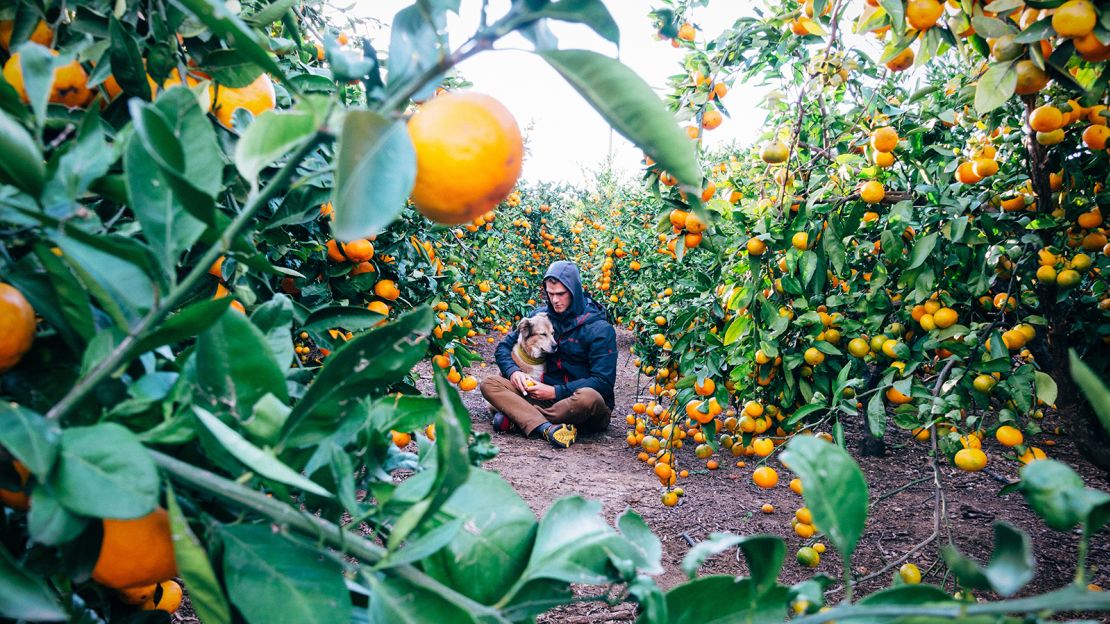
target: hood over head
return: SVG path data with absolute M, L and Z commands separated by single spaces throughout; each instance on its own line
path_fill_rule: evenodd
M 583 314 L 586 309 L 586 299 L 582 285 L 579 271 L 576 265 L 569 261 L 560 260 L 552 263 L 545 274 L 544 279 L 555 278 L 570 292 L 572 299 L 570 305 L 566 311 L 561 314 L 555 313 L 548 302 L 548 314 L 558 320 L 574 318 Z M 545 296 L 546 300 L 546 289 L 544 289 Z

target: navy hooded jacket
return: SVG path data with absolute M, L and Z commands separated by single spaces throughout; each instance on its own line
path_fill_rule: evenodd
M 571 294 L 571 302 L 566 311 L 560 314 L 550 309 L 550 305 L 538 307 L 529 316 L 545 311 L 554 325 L 557 350 L 546 358 L 542 382 L 554 387 L 556 400 L 562 400 L 581 388 L 593 388 L 601 395 L 610 409 L 614 408 L 614 391 L 617 356 L 615 329 L 608 321 L 606 312 L 598 303 L 585 295 L 578 268 L 570 261 L 555 261 L 548 270 L 544 278 L 552 277 L 561 282 Z M 512 359 L 511 353 L 518 337 L 518 330 L 512 330 L 497 346 L 495 357 L 502 375 L 507 378 L 520 369 Z

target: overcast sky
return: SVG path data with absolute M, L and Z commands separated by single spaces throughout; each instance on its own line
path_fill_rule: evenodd
M 481 53 L 459 65 L 459 72 L 473 83 L 473 90 L 491 95 L 504 103 L 527 133 L 530 155 L 525 162 L 523 176 L 527 180 L 582 182 L 584 169 L 591 169 L 604 162 L 610 153 L 610 130 L 602 118 L 547 64 L 529 52 L 529 43 L 515 34 L 501 41 L 498 50 Z M 621 29 L 620 59 L 662 95 L 666 90 L 666 77 L 680 72 L 683 50 L 672 48 L 669 41 L 657 41 L 648 14 L 655 6 L 650 0 L 608 0 L 604 1 Z M 723 102 L 733 117 L 705 136 L 707 145 L 737 141 L 748 145 L 760 135 L 766 112 L 757 108 L 766 90 L 735 85 Z M 743 14 L 750 14 L 750 2 L 731 0 L 693 11 L 692 20 L 704 29 L 698 39 L 715 38 Z M 562 48 L 586 48 L 617 57 L 617 48 L 581 25 L 551 23 Z M 462 0 L 461 16 L 450 15 L 448 26 L 454 48 L 474 32 L 478 20 L 479 0 Z M 376 0 L 356 2 L 347 12 L 380 20 L 387 25 L 399 10 L 411 4 L 413 0 Z M 612 134 L 612 151 L 616 169 L 635 173 L 642 153 L 619 135 Z M 506 0 L 490 0 L 490 18 L 502 15 L 510 3 Z M 367 33 L 381 50 L 387 47 L 388 33 L 374 29 Z

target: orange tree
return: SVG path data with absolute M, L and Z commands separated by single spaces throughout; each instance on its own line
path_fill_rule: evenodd
M 672 187 L 666 168 L 647 161 L 647 184 L 660 192 L 660 235 L 682 261 L 665 272 L 691 278 L 662 293 L 681 303 L 675 319 L 659 313 L 652 283 L 641 288 L 638 351 L 662 378 L 650 390 L 673 401 L 669 409 L 647 403 L 636 408 L 675 426 L 653 432 L 648 418 L 630 415 L 629 444 L 642 444 L 648 461 L 674 459 L 660 433 L 698 436 L 709 445 L 696 455 L 709 458 L 715 438 L 736 455 L 765 455 L 792 431 L 824 430 L 843 444 L 842 414 L 858 414 L 865 453 L 881 453 L 890 421 L 924 439 L 938 432 L 939 450 L 970 471 L 986 465 L 984 438 L 997 437 L 999 452 L 1024 462 L 1045 455 L 1024 437 L 1037 434 L 1043 405 L 1074 400 L 1065 352 L 1071 346 L 1102 371 L 1110 333 L 1105 276 L 1107 252 L 1100 205 L 1106 173 L 1103 59 L 1077 51 L 1083 35 L 1067 29 L 1074 12 L 1087 24 L 1102 8 L 1082 1 L 1053 12 L 1061 3 L 992 3 L 990 16 L 977 3 L 879 2 L 860 7 L 846 2 L 771 3 L 765 16 L 741 19 L 714 41 L 704 41 L 683 27 L 681 2 L 655 12 L 662 33 L 687 51 L 670 102 L 694 142 L 716 126 L 728 85 L 738 78 L 769 83 L 767 132 L 750 151 L 703 154 L 703 196 L 694 198 Z M 1105 465 L 1103 430 L 1082 405 L 1072 425 L 1092 459 Z M 872 32 L 891 39 L 876 62 L 844 43 Z M 688 215 L 713 217 L 703 233 L 690 230 Z M 968 17 L 994 44 L 961 27 Z M 916 88 L 902 72 L 917 62 Z M 1042 68 L 1055 80 L 1026 82 Z M 655 469 L 663 483 L 673 482 L 666 469 Z

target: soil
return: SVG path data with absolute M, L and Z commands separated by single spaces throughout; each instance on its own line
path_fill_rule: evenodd
M 628 507 L 640 514 L 662 542 L 664 573 L 655 579 L 664 590 L 687 580 L 680 566 L 690 548 L 714 532 L 777 534 L 786 538 L 788 553 L 780 581 L 788 585 L 820 573 L 839 579 L 843 562 L 830 546 L 814 571 L 794 562 L 794 551 L 809 542 L 795 535 L 789 523 L 794 511 L 805 504 L 787 485 L 793 475 L 773 458 L 768 463 L 780 473 L 779 485 L 769 490 L 760 489 L 750 480 L 755 458 L 745 458 L 747 466 L 737 467 L 731 454 L 717 457 L 722 467 L 711 472 L 687 450 L 678 454 L 692 474 L 678 483 L 686 493 L 675 508 L 662 506 L 659 480 L 626 444 L 626 417 L 633 403 L 647 400 L 647 378 L 639 375 L 628 351 L 633 335 L 619 329 L 616 407 L 608 432 L 583 436 L 568 450 L 555 449 L 545 442 L 512 434 L 492 433 L 500 454 L 484 466 L 501 474 L 540 516 L 559 497 L 576 494 L 599 501 L 610 524 Z M 991 553 L 994 521 L 1005 521 L 1025 531 L 1031 538 L 1037 566 L 1036 577 L 1020 594 L 1042 593 L 1069 584 L 1075 572 L 1078 531 L 1065 533 L 1049 530 L 1029 508 L 1020 493 L 996 494 L 1006 482 L 1017 480 L 1018 463 L 1001 457 L 1001 448 L 992 440 L 983 443 L 986 451 L 997 456 L 982 473 L 966 473 L 946 464 L 940 469 L 947 512 L 947 531 L 942 523 L 942 536 L 908 558 L 921 569 L 925 582 L 944 583 L 951 592 L 955 590 L 939 557 L 939 546 L 950 541 L 965 554 L 985 564 Z M 928 460 L 929 444 L 914 441 L 907 431 L 888 429 L 886 458 L 859 457 L 858 436 L 847 435 L 848 448 L 865 473 L 872 502 L 871 514 L 851 565 L 857 579 L 878 572 L 929 537 L 933 531 L 934 490 L 931 477 Z M 1106 475 L 1081 457 L 1073 441 L 1065 434 L 1040 434 L 1029 441 L 1077 471 L 1090 486 L 1107 489 Z M 633 607 L 584 601 L 542 615 L 540 622 L 598 622 L 635 620 Z M 1110 581 L 1110 541 L 1096 537 L 1090 547 L 1091 582 L 1105 587 Z M 463 395 L 476 432 L 492 432 L 487 405 L 478 390 Z M 746 566 L 731 552 L 706 561 L 700 574 L 746 574 Z M 470 367 L 477 379 L 499 374 L 493 359 L 494 346 L 479 337 L 477 350 L 488 365 Z M 856 597 L 890 586 L 896 567 L 856 586 Z M 1064 418 L 1050 410 L 1041 424 L 1046 432 L 1065 427 Z M 764 503 L 771 503 L 776 511 L 766 515 L 759 510 Z M 859 431 L 859 423 L 844 422 L 846 432 Z

